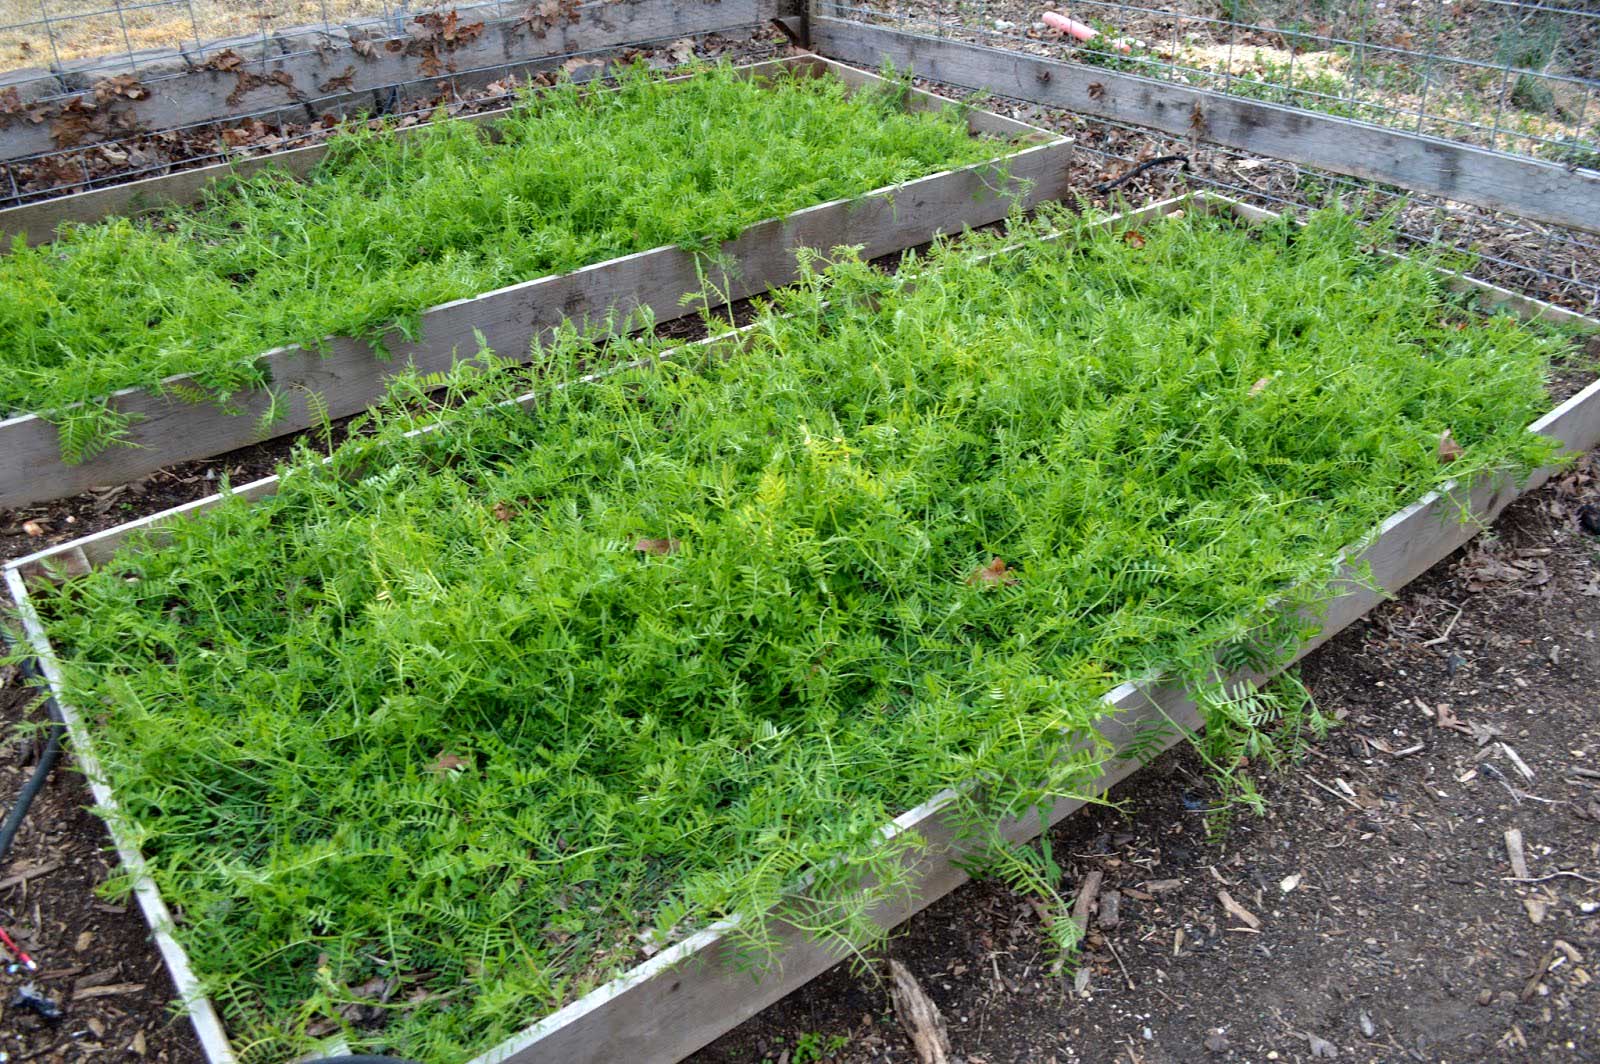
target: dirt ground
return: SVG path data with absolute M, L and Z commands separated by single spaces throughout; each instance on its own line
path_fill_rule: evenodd
M 1115 793 L 1118 806 L 1071 818 L 1053 838 L 1074 895 L 1093 871 L 1102 876 L 1082 967 L 1056 972 L 1029 899 L 987 884 L 965 886 L 909 923 L 881 954 L 834 970 L 701 1053 L 699 1063 L 915 1060 L 878 977 L 888 955 L 903 961 L 943 1011 L 957 1057 L 971 1064 L 1032 1061 L 1360 1060 L 1600 1059 L 1600 1013 L 1592 983 L 1600 927 L 1600 541 L 1579 528 L 1578 506 L 1600 502 L 1593 461 L 1513 506 L 1492 531 L 1305 661 L 1301 674 L 1323 708 L 1343 725 L 1285 773 L 1261 775 L 1267 816 L 1239 815 L 1215 838 L 1206 813 L 1216 795 L 1191 755 L 1166 755 Z M 188 1023 L 168 1013 L 171 989 L 134 907 L 108 904 L 94 893 L 108 873 L 105 836 L 76 773 L 57 770 L 0 871 L 0 921 L 41 964 L 35 982 L 66 1010 L 54 1024 L 11 1002 L 24 976 L 0 972 L 0 1050 L 9 1061 L 200 1060 Z M 285 446 L 277 443 L 158 473 L 137 484 L 0 517 L 0 556 L 15 556 L 210 493 L 222 475 L 239 482 L 268 471 Z M 35 735 L 15 732 L 29 701 L 14 673 L 0 682 L 0 802 L 20 789 L 40 745 Z M 1076 131 L 1086 145 L 1128 158 L 1161 152 L 1164 142 L 996 101 L 1001 110 Z M 1198 165 L 1268 194 L 1293 188 L 1293 170 L 1208 151 Z M 1158 170 L 1124 188 L 1134 202 L 1180 189 L 1182 176 Z M 1088 155 L 1080 161 L 1084 186 L 1117 173 L 1124 163 Z M 1520 830 L 1526 875 L 1514 870 L 1505 832 Z M 1562 264 L 1584 281 L 1600 272 L 1600 261 Z M 1573 303 L 1575 290 L 1552 284 L 1538 294 Z M 1250 919 L 1223 908 L 1223 890 Z M 1496 239 L 1492 218 L 1472 232 Z

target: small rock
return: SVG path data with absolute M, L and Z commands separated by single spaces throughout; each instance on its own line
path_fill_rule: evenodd
M 1311 1051 L 1311 1055 L 1315 1058 L 1326 1058 L 1330 1059 L 1338 1057 L 1338 1049 L 1332 1043 L 1313 1034 L 1307 1033 L 1307 1038 Z
M 1220 1054 L 1227 1052 L 1230 1046 L 1223 1030 L 1219 1028 L 1211 1031 L 1202 1042 L 1204 1047 L 1209 1053 Z
M 1486 1007 L 1492 1003 L 1494 995 L 1491 989 L 1485 988 L 1480 990 L 1476 998 L 1478 1005 Z
M 1368 1038 L 1374 1037 L 1376 1030 L 1374 1022 L 1367 1012 L 1363 1011 L 1358 1015 L 1358 1022 L 1363 1035 Z
M 1002 19 L 996 19 L 993 23 L 994 29 L 1001 32 L 1008 32 L 1017 28 L 1017 23 Z

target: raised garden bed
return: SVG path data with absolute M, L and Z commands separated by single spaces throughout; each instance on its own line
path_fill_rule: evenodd
M 793 279 L 795 249 L 861 245 L 867 255 L 889 254 L 1065 193 L 1071 142 L 814 57 L 807 56 L 608 91 L 548 98 L 490 124 L 486 142 L 465 121 L 436 124 L 398 141 L 370 137 L 344 146 L 340 163 L 301 194 L 301 186 L 258 172 L 239 189 L 214 198 L 196 215 L 159 215 L 177 234 L 163 239 L 120 222 L 75 232 L 48 249 L 18 250 L 0 268 L 31 296 L 9 308 L 12 393 L 0 405 L 35 409 L 0 422 L 0 507 L 20 505 L 130 480 L 169 464 L 216 454 L 357 412 L 381 395 L 388 377 L 402 367 L 441 373 L 482 338 L 509 359 L 564 320 L 600 327 L 689 314 L 685 300 L 713 287 L 720 298 L 740 299 Z M 411 209 L 398 198 L 410 188 L 438 218 L 414 241 L 454 240 L 448 253 L 386 245 L 381 234 L 401 216 L 361 208 L 368 197 L 394 213 Z M 642 168 L 619 156 L 614 173 L 583 171 L 585 145 L 621 151 L 651 132 L 651 159 L 677 145 L 684 164 Z M 469 217 L 484 215 L 484 247 L 475 247 L 434 186 L 453 182 Z M 423 309 L 440 296 L 508 280 L 520 283 Z M 717 106 L 740 113 L 740 134 L 717 133 Z M 111 314 L 96 309 L 91 281 L 102 273 Z M 996 158 L 994 137 L 1030 144 Z M 793 173 L 762 170 L 757 157 L 783 160 Z M 552 168 L 546 188 L 525 176 L 535 166 Z M 260 349 L 334 333 L 319 344 Z M 770 151 L 774 137 L 789 137 L 786 152 Z M 168 179 L 193 189 L 192 174 Z
M 92 724 L 60 699 L 99 802 L 135 777 L 111 829 L 212 1058 L 229 1052 L 136 843 L 156 848 L 154 875 L 187 882 L 161 832 L 195 830 L 174 767 L 249 753 L 259 716 L 248 692 L 304 707 L 303 726 L 351 733 L 337 681 L 259 659 L 322 622 L 283 621 L 286 638 L 247 639 L 236 625 L 255 617 L 323 617 L 341 600 L 340 652 L 369 653 L 368 624 L 434 626 L 392 644 L 416 669 L 374 661 L 345 678 L 401 698 L 488 711 L 466 735 L 427 729 L 428 749 L 395 746 L 396 757 L 442 809 L 490 773 L 540 772 L 555 754 L 484 747 L 481 732 L 578 709 L 602 746 L 654 716 L 691 730 L 690 708 L 711 704 L 757 727 L 713 759 L 730 777 L 762 748 L 863 757 L 862 728 L 897 746 L 867 778 L 839 777 L 845 807 L 871 814 L 938 777 L 948 788 L 880 830 L 870 816 L 827 844 L 799 850 L 778 825 L 804 830 L 815 809 L 789 807 L 759 837 L 706 839 L 703 858 L 733 869 L 769 855 L 781 866 L 759 882 L 791 887 L 808 863 L 870 904 L 860 919 L 889 927 L 961 881 L 977 814 L 1003 815 L 1000 837 L 1025 839 L 1136 767 L 1127 750 L 1149 754 L 1200 722 L 1188 692 L 1218 647 L 1270 631 L 1295 637 L 1249 665 L 1257 677 L 1283 667 L 1459 545 L 1528 485 L 1500 472 L 1600 441 L 1600 385 L 1532 423 L 1549 448 L 1513 426 L 1539 406 L 1545 339 L 1448 308 L 1425 269 L 1363 256 L 1348 221 L 1250 234 L 1200 217 L 1220 200 L 1161 204 L 1065 248 L 1040 240 L 980 263 L 953 254 L 904 283 L 848 269 L 787 299 L 792 317 L 763 317 L 724 361 L 716 341 L 674 356 L 674 365 L 524 397 L 537 421 L 479 403 L 444 428 L 371 442 L 248 488 L 261 507 L 214 499 L 9 564 L 6 577 L 54 688 L 103 705 Z M 675 1060 L 838 959 L 842 948 L 782 921 L 797 912 L 839 930 L 822 895 L 814 908 L 787 897 L 757 939 L 780 963 L 756 981 L 741 958 L 767 909 L 682 910 L 656 930 L 663 952 L 477 1058 L 526 1061 Z M 527 957 L 485 959 L 445 930 L 401 922 L 402 946 L 284 939 L 301 954 L 307 1011 L 382 1008 L 355 988 L 356 965 L 432 937 L 465 967 L 435 985 L 397 960 L 395 1017 L 457 987 L 526 975 Z M 545 610 L 574 643 L 542 650 L 598 667 L 574 699 L 524 676 L 500 706 L 494 664 L 545 659 L 534 645 L 502 646 L 511 610 Z M 540 870 L 582 860 L 587 841 L 576 834 L 534 846 L 524 871 L 478 868 L 452 887 L 461 905 L 514 881 L 518 898 L 550 898 Z M 788 664 L 717 632 L 717 593 L 750 574 L 773 588 L 732 630 L 775 633 Z M 189 887 L 179 936 L 214 959 L 228 905 Z M 38 618 L 42 572 L 86 573 L 105 573 L 42 595 L 71 659 L 58 662 Z M 556 949 L 572 934 L 572 896 L 532 920 L 533 949 Z M 687 698 L 678 684 L 706 668 L 749 664 L 743 683 Z M 896 888 L 877 894 L 839 865 L 872 838 L 890 842 L 868 870 Z M 1271 623 L 1273 604 L 1326 606 L 1314 636 Z M 1459 278 L 1455 282 L 1531 316 L 1572 317 Z M 370 751 L 335 748 L 340 773 L 376 780 Z M 673 798 L 665 762 L 620 790 Z M 1060 743 L 1091 740 L 1105 745 L 1055 772 Z M 293 727 L 274 736 L 274 757 L 312 754 Z M 350 584 L 308 578 L 308 543 Z M 607 868 L 661 870 L 645 855 L 608 851 Z M 822 763 L 776 763 L 785 779 L 827 777 Z M 472 870 L 472 857 L 421 846 L 421 859 Z M 373 840 L 348 838 L 317 861 L 343 863 Z M 667 596 L 626 613 L 615 587 Z M 231 838 L 250 815 L 247 800 L 212 827 Z M 598 940 L 620 962 L 640 926 Z M 793 638 L 815 620 L 833 634 L 815 646 Z M 1173 682 L 1120 680 L 1178 664 Z M 244 887 L 272 887 L 274 876 L 240 867 Z M 362 713 L 411 711 L 352 694 Z M 192 717 L 193 691 L 213 691 L 205 721 Z M 674 827 L 693 837 L 709 829 L 681 810 Z M 728 478 L 702 476 L 707 454 L 727 462 Z M 668 671 L 648 677 L 631 669 L 641 654 Z M 839 698 L 856 712 L 809 720 Z M 1014 774 L 1028 768 L 1052 782 L 1043 792 Z M 578 628 L 612 617 L 591 647 Z M 468 689 L 430 687 L 461 668 Z M 909 776 L 896 755 L 936 761 Z M 238 1008 L 238 983 L 209 971 Z M 1027 733 L 1028 756 L 997 750 Z M 383 901 L 398 920 L 405 902 L 399 889 Z M 281 780 L 266 758 L 248 776 Z M 493 818 L 471 802 L 457 816 Z M 977 793 L 962 782 L 1006 780 Z M 395 560 L 426 540 L 414 564 Z M 1157 221 L 1181 205 L 1188 221 Z M 1446 427 L 1463 450 L 1441 448 Z

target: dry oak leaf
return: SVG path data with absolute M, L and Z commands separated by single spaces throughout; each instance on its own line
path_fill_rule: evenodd
M 455 754 L 441 752 L 433 763 L 427 769 L 437 776 L 444 777 L 471 768 L 471 762 L 467 759 Z
M 1271 376 L 1258 379 L 1252 386 L 1249 391 L 1249 396 L 1254 397 L 1259 396 L 1272 382 Z
M 131 100 L 139 100 L 147 98 L 150 94 L 150 90 L 141 84 L 133 73 L 114 76 L 97 82 L 92 89 L 98 101 L 105 102 L 121 97 Z
M 670 538 L 639 538 L 632 547 L 636 552 L 658 556 L 666 556 L 677 552 L 681 546 L 680 540 Z
M 505 502 L 496 502 L 492 509 L 492 512 L 495 519 L 503 523 L 510 523 L 516 515 L 516 510 Z
M 1008 569 L 1006 564 L 1000 557 L 995 557 L 986 565 L 981 567 L 969 575 L 966 582 L 970 585 L 991 586 L 1011 585 L 1018 581 L 1014 572 Z
M 1438 445 L 1437 452 L 1438 460 L 1442 463 L 1454 462 L 1464 453 L 1462 448 L 1454 439 L 1450 430 L 1446 429 L 1441 436 Z
M 1140 231 L 1136 229 L 1132 229 L 1123 234 L 1123 241 L 1135 249 L 1143 248 L 1146 243 L 1146 239 Z

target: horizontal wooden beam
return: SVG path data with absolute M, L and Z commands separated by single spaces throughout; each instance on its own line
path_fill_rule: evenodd
M 819 52 L 838 60 L 876 69 L 886 61 L 931 80 L 1159 130 L 1179 137 L 1198 136 L 1201 140 L 1569 228 L 1600 233 L 1600 175 L 1538 160 L 1518 158 L 1472 146 L 1295 108 L 1282 106 L 1059 60 L 821 16 L 810 21 L 813 44 Z
M 425 374 L 443 372 L 476 354 L 478 335 L 504 360 L 526 361 L 531 344 L 565 322 L 602 324 L 610 313 L 622 318 L 647 310 L 658 322 L 695 312 L 681 301 L 710 284 L 729 301 L 760 294 L 796 279 L 796 250 L 859 246 L 867 258 L 889 254 L 1004 218 L 1016 203 L 1028 206 L 1066 195 L 1073 144 L 1004 117 L 973 111 L 967 119 L 974 133 L 1045 140 L 989 161 L 816 206 L 751 226 L 709 260 L 675 247 L 658 248 L 434 307 L 423 314 L 419 339 L 390 343 L 391 360 L 382 362 L 365 341 L 332 337 L 324 354 L 292 346 L 262 355 L 273 388 L 239 395 L 228 408 L 185 400 L 177 378 L 160 391 L 129 389 L 112 396 L 112 407 L 132 420 L 125 442 L 75 466 L 62 461 L 57 426 L 33 413 L 0 421 L 0 507 L 15 507 L 131 480 L 173 463 L 207 457 L 312 427 L 323 415 L 338 418 L 359 412 L 383 396 L 390 376 L 408 367 Z M 821 66 L 856 88 L 882 79 L 826 60 L 804 56 L 760 65 L 759 69 Z M 949 107 L 952 101 L 918 92 L 910 104 L 917 108 Z M 263 434 L 258 422 L 276 402 L 280 415 Z

